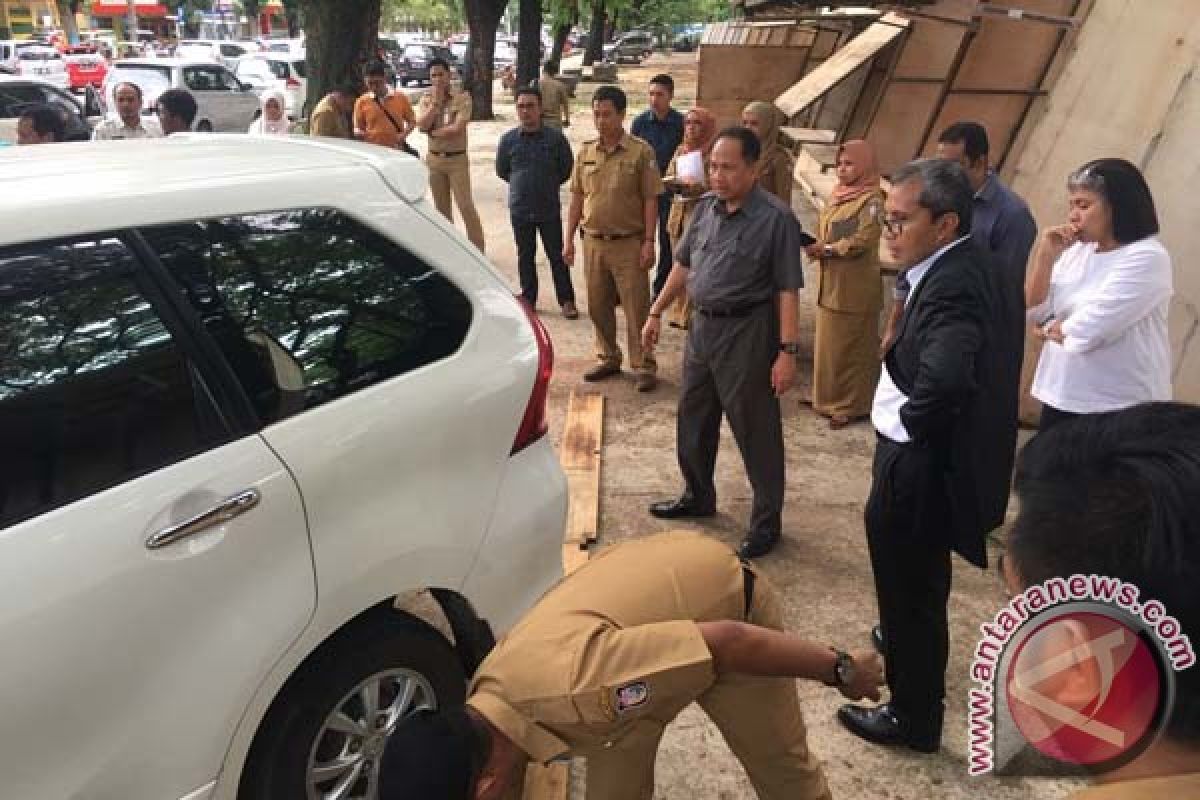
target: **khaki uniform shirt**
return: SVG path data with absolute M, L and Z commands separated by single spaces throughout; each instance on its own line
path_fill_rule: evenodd
M 636 730 L 639 725 L 664 725 L 712 685 L 717 678 L 709 652 L 696 622 L 745 618 L 742 564 L 725 544 L 695 533 L 673 532 L 639 539 L 605 550 L 545 595 L 482 663 L 473 681 L 467 701 L 535 761 L 545 763 L 568 754 L 586 755 Z
M 879 262 L 879 247 L 884 199 L 883 190 L 877 190 L 843 203 L 829 206 L 820 213 L 817 239 L 831 247 L 836 257 L 821 260 L 818 285 L 817 302 L 822 308 L 845 313 L 876 313 L 882 308 L 882 287 Z
M 683 235 L 694 210 L 703 193 L 692 196 L 686 196 L 682 194 L 676 194 L 672 196 L 666 227 L 667 232 L 671 239 L 673 246 Z M 675 180 L 677 176 L 677 159 L 684 153 L 682 145 L 676 151 L 669 164 L 663 180 Z M 709 161 L 706 155 L 704 162 L 706 175 Z
M 542 99 L 542 121 L 560 128 L 564 123 L 569 124 L 570 109 L 569 104 L 569 91 L 563 83 L 553 77 L 542 77 L 539 81 L 538 86 Z
M 452 125 L 462 120 L 470 121 L 472 112 L 472 102 L 470 94 L 466 91 L 451 89 L 448 100 L 443 106 L 433 126 L 434 129 Z M 429 153 L 440 154 L 465 152 L 468 148 L 466 128 L 462 133 L 452 137 L 429 138 Z M 433 93 L 428 91 L 420 98 L 417 114 L 420 118 L 434 106 Z
M 584 232 L 611 235 L 644 233 L 644 202 L 657 197 L 663 189 L 653 149 L 643 140 L 625 133 L 613 152 L 609 153 L 601 149 L 599 139 L 584 141 L 577 155 L 570 183 L 570 191 L 584 195 L 582 226 Z
M 1110 783 L 1095 786 L 1072 795 L 1070 800 L 1180 800 L 1200 798 L 1200 772 L 1186 774 Z
M 758 184 L 767 191 L 777 197 L 790 207 L 794 180 L 794 160 L 790 153 L 781 145 L 777 144 L 767 152 L 762 155 L 762 162 Z
M 326 97 L 319 102 L 310 116 L 309 127 L 309 135 L 349 139 L 353 137 L 347 118 L 334 104 L 330 97 Z

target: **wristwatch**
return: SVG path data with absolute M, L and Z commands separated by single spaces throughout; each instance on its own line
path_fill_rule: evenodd
M 826 685 L 840 688 L 844 688 L 854 680 L 856 673 L 856 666 L 852 657 L 847 653 L 831 647 L 832 651 L 835 655 L 835 660 L 832 683 L 827 681 Z
M 799 354 L 799 344 L 795 342 L 781 342 L 779 348 L 781 352 L 794 356 Z

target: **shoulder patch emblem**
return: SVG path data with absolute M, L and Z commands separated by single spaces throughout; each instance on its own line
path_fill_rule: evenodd
M 649 700 L 649 691 L 645 682 L 639 681 L 616 688 L 614 692 L 615 698 L 614 706 L 618 714 L 626 712 L 644 705 Z

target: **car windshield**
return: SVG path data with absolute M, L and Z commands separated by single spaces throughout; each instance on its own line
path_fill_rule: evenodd
M 61 59 L 61 55 L 57 51 L 46 49 L 23 49 L 18 51 L 18 58 L 23 61 L 44 61 L 57 60 Z

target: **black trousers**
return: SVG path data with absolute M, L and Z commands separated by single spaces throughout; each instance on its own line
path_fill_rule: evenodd
M 1048 405 L 1044 404 L 1043 405 L 1039 421 L 1039 432 L 1044 432 L 1059 424 L 1082 416 L 1082 414 L 1071 412 L 1063 411 Z
M 775 535 L 780 533 L 785 484 L 785 467 L 780 405 L 771 385 L 770 372 L 779 351 L 778 326 L 774 304 L 767 301 L 744 317 L 712 318 L 698 312 L 693 316 L 685 347 L 677 422 L 677 457 L 686 485 L 685 491 L 699 508 L 714 508 L 717 502 L 713 479 L 722 415 L 728 420 L 754 493 L 749 532 Z
M 656 297 L 660 293 L 668 278 L 673 265 L 673 257 L 670 237 L 667 232 L 667 221 L 671 206 L 672 197 L 670 193 L 665 192 L 658 196 L 658 224 L 657 228 L 658 244 L 658 258 L 655 275 L 652 284 L 652 296 Z
M 561 218 L 556 218 L 535 221 L 511 217 L 518 257 L 518 272 L 522 295 L 532 306 L 536 307 L 539 286 L 536 263 L 536 251 L 537 237 L 540 232 L 543 248 L 550 263 L 556 298 L 560 306 L 568 302 L 574 302 L 575 298 L 569 269 L 562 257 L 563 248 Z
M 865 511 L 865 525 L 885 645 L 886 676 L 893 708 L 912 736 L 939 737 L 943 715 L 944 677 L 948 653 L 947 602 L 951 585 L 951 551 L 946 523 L 949 507 L 933 452 L 878 437 L 873 464 L 873 480 Z

